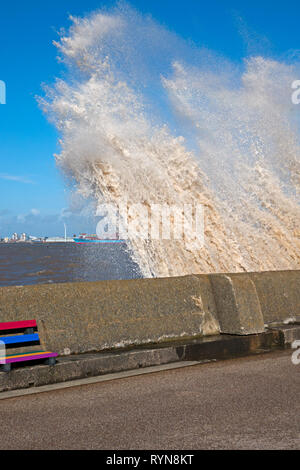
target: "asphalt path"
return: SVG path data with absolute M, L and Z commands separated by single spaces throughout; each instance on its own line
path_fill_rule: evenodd
M 175 449 L 300 449 L 300 409 L 299 402 L 300 380 L 300 365 L 291 364 L 291 351 L 285 351 L 211 363 L 76 387 L 14 398 L 0 400 L 0 449 L 142 449 L 170 450 Z

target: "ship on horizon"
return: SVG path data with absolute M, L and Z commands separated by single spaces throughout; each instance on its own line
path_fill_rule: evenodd
M 74 237 L 74 241 L 77 243 L 81 244 L 84 243 L 123 243 L 127 242 L 123 239 L 101 239 L 95 234 L 90 235 L 85 233 L 83 233 L 78 236 L 80 237 Z

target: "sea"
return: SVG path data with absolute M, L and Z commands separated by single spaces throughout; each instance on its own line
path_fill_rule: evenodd
M 91 281 L 138 278 L 142 277 L 138 266 L 132 261 L 125 244 L 90 244 L 62 243 L 18 243 L 0 244 L 0 286 L 8 286 L 57 283 L 83 281 Z

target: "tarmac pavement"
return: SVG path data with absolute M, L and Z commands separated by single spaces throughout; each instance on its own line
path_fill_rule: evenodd
M 0 400 L 0 449 L 153 449 L 157 450 L 236 449 L 300 449 L 300 409 L 299 402 L 300 380 L 300 366 L 291 363 L 292 350 L 289 350 L 175 369 L 148 374 L 14 398 Z

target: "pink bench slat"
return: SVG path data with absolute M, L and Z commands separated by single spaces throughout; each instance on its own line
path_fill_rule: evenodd
M 32 360 L 44 359 L 52 357 L 57 357 L 58 355 L 58 353 L 54 353 L 50 352 L 43 353 L 41 352 L 40 354 L 29 356 L 23 357 L 23 356 L 11 358 L 6 358 L 5 361 L 6 364 L 11 363 L 20 362 L 24 362 Z
M 37 320 L 29 320 L 25 321 L 9 322 L 4 322 L 0 323 L 0 331 L 3 330 L 9 330 L 27 328 L 32 328 L 37 326 L 36 321 Z

